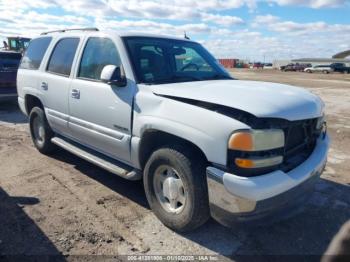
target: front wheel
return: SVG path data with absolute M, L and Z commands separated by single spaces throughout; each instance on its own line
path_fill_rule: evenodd
M 330 72 L 327 70 L 323 70 L 324 75 L 325 74 L 328 74 Z
M 31 111 L 29 117 L 29 121 L 31 137 L 33 142 L 35 146 L 38 150 L 40 152 L 43 154 L 48 154 L 52 152 L 56 148 L 54 144 L 52 144 L 51 139 L 54 135 L 54 134 L 50 127 L 48 123 L 44 112 L 43 109 L 42 109 L 38 107 L 34 107 Z
M 144 186 L 148 202 L 151 208 L 155 214 L 165 225 L 174 230 L 183 232 L 192 230 L 200 226 L 208 220 L 209 214 L 208 193 L 205 172 L 205 162 L 199 157 L 193 157 L 194 153 L 190 154 L 188 149 L 180 147 L 166 147 L 157 150 L 153 153 L 146 164 L 144 172 Z

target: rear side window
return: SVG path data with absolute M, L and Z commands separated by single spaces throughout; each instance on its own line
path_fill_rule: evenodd
M 78 44 L 79 44 L 79 38 L 64 38 L 66 39 L 61 39 L 56 45 L 52 53 L 47 67 L 47 71 L 50 72 L 66 76 L 70 75 L 72 65 Z
M 37 70 L 40 66 L 41 62 L 48 47 L 52 39 L 51 37 L 46 37 L 42 38 L 38 38 L 31 41 L 25 53 L 21 63 L 20 66 L 21 69 L 26 69 Z
M 105 38 L 90 38 L 87 43 L 83 53 L 79 69 L 78 77 L 83 78 L 95 80 L 100 80 L 100 76 L 104 66 L 109 65 L 113 65 L 120 66 L 121 64 L 120 58 L 117 50 L 115 45 L 111 39 Z

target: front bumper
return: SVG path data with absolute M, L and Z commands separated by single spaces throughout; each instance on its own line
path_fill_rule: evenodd
M 274 217 L 278 214 L 285 215 L 292 212 L 296 206 L 300 206 L 311 193 L 315 183 L 323 171 L 326 164 L 329 145 L 329 138 L 326 134 L 325 137 L 320 136 L 313 152 L 306 161 L 294 169 L 286 173 L 280 170 L 274 171 L 264 175 L 253 177 L 242 177 L 229 173 L 223 171 L 214 167 L 207 167 L 207 177 L 210 208 L 212 217 L 224 225 L 231 226 L 233 223 L 254 220 L 268 216 Z

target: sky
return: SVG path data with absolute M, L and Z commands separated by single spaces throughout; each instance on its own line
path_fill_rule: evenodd
M 271 62 L 277 59 L 288 59 L 308 57 L 330 57 L 338 52 L 350 49 L 350 0 L 199 0 L 57 0 L 0 0 L 0 37 L 17 35 L 22 36 L 34 37 L 45 31 L 67 28 L 96 27 L 102 30 L 109 30 L 133 32 L 142 32 L 183 37 L 185 31 L 190 38 L 201 43 L 217 58 L 238 58 L 252 61 Z

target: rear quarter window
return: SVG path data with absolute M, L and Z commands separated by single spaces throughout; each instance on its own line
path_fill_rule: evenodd
M 38 38 L 31 41 L 22 59 L 21 63 L 19 67 L 21 69 L 25 69 L 36 70 L 39 68 L 43 58 L 52 39 L 51 37 L 44 37 L 42 38 Z

